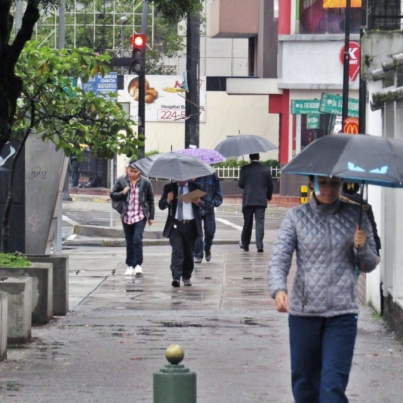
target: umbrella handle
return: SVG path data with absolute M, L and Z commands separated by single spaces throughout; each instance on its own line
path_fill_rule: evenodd
M 360 206 L 359 221 L 358 228 L 360 231 L 361 227 L 362 219 L 362 214 L 364 202 L 364 189 L 365 181 L 362 182 L 361 193 L 361 201 Z

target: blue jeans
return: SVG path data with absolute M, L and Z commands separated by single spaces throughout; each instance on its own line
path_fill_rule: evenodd
M 198 237 L 196 241 L 195 248 L 195 257 L 199 258 L 203 258 L 203 251 L 210 252 L 212 246 L 216 228 L 215 215 L 214 211 L 213 211 L 206 215 L 201 217 L 203 222 L 204 230 L 204 244 L 203 241 L 203 237 Z
M 137 265 L 142 265 L 143 261 L 143 233 L 145 228 L 146 222 L 146 217 L 144 219 L 133 224 L 127 224 L 122 222 L 125 234 L 126 246 L 126 262 L 127 266 L 135 267 Z
M 345 393 L 351 368 L 357 329 L 357 314 L 347 314 L 328 318 L 314 317 L 304 317 L 289 315 L 290 346 L 291 354 L 292 389 L 295 403 L 349 403 Z

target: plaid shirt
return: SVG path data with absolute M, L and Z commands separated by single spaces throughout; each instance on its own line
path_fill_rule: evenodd
M 140 197 L 139 188 L 137 185 L 138 182 L 135 184 L 130 183 L 131 190 L 130 191 L 130 197 L 128 206 L 123 218 L 123 222 L 130 225 L 135 223 L 141 221 L 145 216 L 140 203 Z

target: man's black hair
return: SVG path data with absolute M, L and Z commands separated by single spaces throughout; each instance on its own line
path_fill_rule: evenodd
M 255 161 L 260 159 L 260 157 L 259 153 L 255 153 L 253 154 L 249 154 L 250 161 Z

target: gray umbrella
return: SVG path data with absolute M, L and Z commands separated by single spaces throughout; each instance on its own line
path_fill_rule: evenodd
M 255 135 L 236 135 L 228 138 L 220 143 L 215 147 L 215 150 L 221 153 L 225 157 L 236 157 L 241 156 L 247 154 L 253 154 L 258 153 L 265 152 L 277 149 L 277 147 L 269 141 L 261 136 Z
M 215 172 L 214 168 L 197 158 L 183 154 L 172 152 L 159 154 L 141 159 L 133 163 L 144 175 L 151 177 L 169 179 L 179 181 L 184 181 L 194 178 L 201 177 L 213 174 Z

